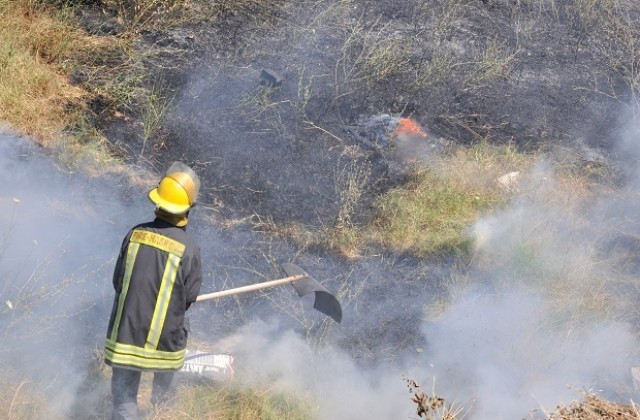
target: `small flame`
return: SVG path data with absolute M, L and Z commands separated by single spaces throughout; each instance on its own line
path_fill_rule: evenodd
M 405 135 L 416 136 L 425 138 L 429 135 L 423 131 L 420 125 L 408 118 L 400 118 L 396 127 L 393 132 L 393 136 Z

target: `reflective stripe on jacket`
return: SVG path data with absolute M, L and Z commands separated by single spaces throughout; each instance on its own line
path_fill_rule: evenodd
M 116 294 L 108 328 L 105 350 L 106 364 L 144 370 L 178 370 L 183 366 L 188 333 L 185 327 L 185 312 L 196 299 L 202 282 L 202 276 L 199 247 L 182 229 L 159 219 L 152 222 L 136 226 L 125 237 L 114 272 L 113 283 Z

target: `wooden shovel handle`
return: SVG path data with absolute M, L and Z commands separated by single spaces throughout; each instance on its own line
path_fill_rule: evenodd
M 290 283 L 304 279 L 308 277 L 306 274 L 299 274 L 293 276 L 250 285 L 240 287 L 216 292 L 200 295 L 197 297 L 196 302 L 200 301 L 209 300 L 238 294 L 248 292 L 274 287 Z

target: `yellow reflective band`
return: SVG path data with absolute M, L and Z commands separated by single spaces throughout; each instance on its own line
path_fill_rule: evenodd
M 176 279 L 179 265 L 181 259 L 175 255 L 169 255 L 165 268 L 158 295 L 148 335 L 146 339 L 145 349 L 156 349 L 158 344 L 168 309 L 173 287 Z
M 140 230 L 135 230 L 130 238 L 130 242 L 138 243 L 150 246 L 164 251 L 179 257 L 183 256 L 186 246 L 183 244 L 175 240 L 163 235 L 148 231 Z
M 186 353 L 186 349 L 174 351 L 165 351 L 154 349 L 147 349 L 139 346 L 128 344 L 119 343 L 113 340 L 108 339 L 106 342 L 106 349 L 110 350 L 113 352 L 153 359 L 172 360 L 179 360 L 183 358 Z
M 127 255 L 125 263 L 125 270 L 122 282 L 122 288 L 119 296 L 116 314 L 110 336 L 111 340 L 115 340 L 117 336 L 126 298 L 135 261 L 139 248 L 139 244 L 135 243 L 130 243 L 128 246 Z
M 181 350 L 174 352 L 167 352 L 155 350 L 148 350 L 135 346 L 116 343 L 111 340 L 107 340 L 107 344 L 105 348 L 105 358 L 110 361 L 117 364 L 126 365 L 147 369 L 179 369 L 183 366 L 186 349 Z
M 149 361 L 145 359 L 141 359 L 134 356 L 126 356 L 117 354 L 113 354 L 112 356 L 108 358 L 112 363 L 139 368 L 146 369 L 178 370 L 183 367 L 184 361 L 180 360 L 179 362 Z

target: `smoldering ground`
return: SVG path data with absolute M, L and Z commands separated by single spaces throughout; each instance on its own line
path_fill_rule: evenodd
M 5 131 L 1 135 L 1 164 L 4 182 L 0 191 L 0 205 L 4 217 L 2 223 L 1 286 L 2 304 L 0 323 L 3 337 L 0 354 L 4 380 L 27 381 L 41 381 L 47 385 L 42 388 L 55 393 L 51 409 L 53 413 L 64 413 L 74 399 L 75 389 L 87 364 L 87 359 L 96 343 L 95 331 L 106 328 L 102 315 L 108 303 L 107 284 L 113 251 L 119 241 L 113 232 L 121 229 L 120 223 L 136 210 L 113 204 L 112 193 L 90 179 L 60 170 L 28 139 L 18 138 Z
M 289 330 L 281 330 L 274 319 L 266 321 L 257 321 L 247 325 L 223 340 L 221 344 L 234 350 L 237 360 L 246 364 L 238 374 L 237 380 L 255 384 L 263 384 L 306 398 L 311 397 L 316 408 L 317 417 L 323 419 L 358 419 L 365 418 L 384 419 L 409 418 L 414 409 L 407 402 L 407 393 L 402 380 L 402 369 L 388 369 L 364 370 L 350 357 L 343 351 L 333 346 L 312 350 L 305 339 Z
M 359 210 L 367 208 L 372 187 L 379 193 L 396 185 L 394 162 L 386 163 L 386 156 L 362 146 L 361 123 L 384 113 L 420 117 L 423 123 L 450 137 L 469 143 L 498 135 L 516 142 L 536 144 L 557 139 L 568 143 L 579 128 L 586 144 L 607 143 L 602 134 L 616 122 L 619 95 L 586 95 L 593 83 L 610 86 L 614 92 L 627 91 L 619 74 L 608 69 L 589 46 L 580 51 L 580 59 L 568 45 L 579 45 L 582 39 L 576 36 L 573 5 L 563 5 L 563 19 L 557 19 L 555 5 L 502 4 L 495 8 L 481 1 L 468 4 L 433 2 L 320 2 L 283 2 L 254 10 L 241 10 L 198 30 L 199 50 L 191 52 L 189 65 L 180 78 L 168 82 L 178 86 L 171 98 L 161 132 L 146 141 L 145 158 L 166 162 L 185 155 L 200 156 L 199 169 L 216 184 L 204 194 L 224 205 L 224 215 L 241 218 L 256 213 L 279 222 L 297 221 L 312 226 L 330 225 L 340 210 L 336 172 L 344 171 L 346 161 L 355 160 L 359 168 L 368 164 L 366 177 L 353 171 L 350 175 L 367 187 Z M 491 39 L 519 41 L 499 43 L 505 61 L 497 75 L 471 66 L 496 48 Z M 522 21 L 541 23 L 540 18 L 549 14 L 555 17 L 544 21 L 544 30 L 522 40 Z M 259 76 L 263 68 L 275 70 L 283 77 L 277 85 L 260 84 Z M 440 56 L 461 64 L 437 69 Z M 479 88 L 470 89 L 468 84 L 480 77 Z M 136 157 L 143 145 L 130 145 Z M 553 60 L 549 59 L 548 46 L 555 46 Z M 520 64 L 514 69 L 511 64 L 516 55 Z M 354 218 L 366 212 L 354 211 Z M 578 105 L 587 100 L 589 107 Z
M 472 269 L 457 273 L 410 258 L 390 255 L 369 256 L 351 264 L 322 252 L 299 252 L 291 244 L 246 228 L 224 229 L 206 222 L 207 208 L 193 211 L 191 230 L 202 245 L 206 277 L 203 293 L 282 276 L 279 263 L 293 260 L 337 294 L 343 304 L 346 318 L 340 327 L 311 310 L 310 300 L 299 299 L 286 287 L 226 301 L 197 303 L 192 312 L 192 343 L 236 354 L 238 382 L 268 381 L 285 390 L 308 393 L 317 401 L 319 418 L 336 419 L 411 417 L 413 409 L 402 377 L 412 377 L 426 386 L 435 381 L 435 392 L 450 402 L 461 403 L 473 419 L 521 418 L 534 408 L 546 409 L 580 396 L 566 385 L 601 390 L 611 397 L 627 398 L 630 385 L 629 369 L 636 361 L 634 272 L 619 267 L 622 247 L 610 247 L 622 229 L 633 238 L 637 228 L 633 210 L 639 202 L 634 189 L 604 191 L 586 196 L 557 197 L 553 192 L 564 191 L 549 165 L 541 164 L 521 186 L 521 194 L 509 208 L 479 220 L 474 229 L 479 245 Z M 76 399 L 88 365 L 102 341 L 112 297 L 110 274 L 122 236 L 134 224 L 148 219 L 151 208 L 141 186 L 132 188 L 119 177 L 93 179 L 63 170 L 23 140 L 4 135 L 2 167 L 15 181 L 3 185 L 0 205 L 7 216 L 3 225 L 2 284 L 2 363 L 13 376 L 41 381 L 56 395 L 54 411 L 64 416 Z M 426 317 L 424 310 L 441 291 L 439 284 L 455 276 L 450 295 L 456 297 L 439 317 Z M 623 213 L 613 211 L 621 206 L 629 210 Z
M 457 297 L 445 312 L 422 327 L 428 343 L 429 378 L 435 380 L 436 390 L 467 408 L 472 419 L 544 418 L 558 404 L 581 398 L 581 391 L 594 392 L 610 399 L 626 402 L 639 397 L 632 385 L 631 367 L 638 363 L 638 277 L 638 211 L 640 204 L 636 180 L 636 163 L 626 160 L 611 164 L 623 179 L 631 180 L 621 186 L 603 185 L 586 189 L 574 180 L 564 179 L 542 160 L 526 180 L 521 180 L 519 194 L 508 207 L 478 221 L 473 228 L 477 248 L 472 267 L 459 281 L 452 293 Z M 623 145 L 628 148 L 631 144 L 628 137 Z
M 479 243 L 474 262 L 468 270 L 449 274 L 454 277 L 450 295 L 453 299 L 440 314 L 406 319 L 409 326 L 395 338 L 405 337 L 411 334 L 425 336 L 425 341 L 406 343 L 395 350 L 395 364 L 377 363 L 378 369 L 365 369 L 350 356 L 333 348 L 313 357 L 308 346 L 297 336 L 268 325 L 253 324 L 222 340 L 220 346 L 229 346 L 246 364 L 251 380 L 267 379 L 286 389 L 309 390 L 320 397 L 320 418 L 402 418 L 407 409 L 398 399 L 410 404 L 401 379 L 406 376 L 415 379 L 428 391 L 445 398 L 445 402 L 471 419 L 500 419 L 545 418 L 559 404 L 582 398 L 582 391 L 594 392 L 607 398 L 624 402 L 637 398 L 629 369 L 639 362 L 636 308 L 640 290 L 637 286 L 637 271 L 630 271 L 619 262 L 631 258 L 626 249 L 611 245 L 617 236 L 631 234 L 637 230 L 637 218 L 629 218 L 640 202 L 634 190 L 598 190 L 588 194 L 558 195 L 558 191 L 566 192 L 566 186 L 549 165 L 541 162 L 528 180 L 520 180 L 521 195 L 508 207 L 478 221 L 473 229 Z M 410 299 L 391 294 L 388 306 L 374 306 L 361 312 L 380 321 L 380 313 L 392 313 Z M 428 307 L 429 290 L 414 290 Z M 383 295 L 394 289 L 394 284 L 377 290 Z M 611 211 L 620 205 L 628 210 L 622 213 Z M 375 338 L 384 343 L 388 337 L 382 334 Z M 387 325 L 387 334 L 399 324 Z
M 152 206 L 145 197 L 148 182 L 133 186 L 125 175 L 109 173 L 95 178 L 57 166 L 55 156 L 49 156 L 26 140 L 3 133 L 1 166 L 12 182 L 3 184 L 0 201 L 3 211 L 2 295 L 1 326 L 4 339 L 0 354 L 0 361 L 9 381 L 32 383 L 35 391 L 52 404 L 47 410 L 53 418 L 90 416 L 108 392 L 105 379 L 96 372 L 113 297 L 111 274 L 122 238 L 130 227 L 151 217 Z M 366 412 L 367 401 L 384 388 L 389 396 L 403 391 L 402 379 L 383 381 L 374 375 L 367 379 L 352 360 L 353 354 L 374 363 L 381 354 L 383 359 L 398 359 L 403 346 L 412 341 L 410 328 L 399 327 L 387 330 L 386 326 L 396 323 L 395 312 L 407 323 L 419 316 L 422 299 L 416 296 L 398 312 L 392 301 L 401 296 L 410 297 L 415 287 L 426 288 L 428 277 L 442 274 L 427 267 L 416 270 L 415 263 L 397 258 L 374 258 L 349 267 L 333 256 L 318 254 L 301 254 L 291 245 L 243 228 L 232 230 L 218 229 L 206 221 L 207 209 L 194 209 L 190 230 L 202 246 L 205 277 L 203 292 L 228 288 L 282 276 L 281 262 L 295 261 L 337 293 L 344 307 L 346 321 L 339 327 L 311 308 L 313 299 L 298 299 L 292 289 L 283 288 L 221 301 L 197 303 L 191 312 L 193 346 L 203 344 L 221 351 L 229 350 L 215 344 L 255 319 L 277 319 L 240 332 L 243 336 L 238 351 L 238 373 L 259 365 L 269 356 L 269 375 L 300 383 L 308 374 L 315 378 L 304 389 L 325 389 L 320 411 L 328 418 L 344 416 L 359 417 L 349 406 Z M 379 412 L 390 418 L 407 403 L 402 398 L 382 404 L 380 397 L 375 397 L 380 403 Z M 387 276 L 398 276 L 393 292 L 384 293 L 383 283 Z M 398 272 L 412 272 L 415 282 L 402 281 Z M 261 340 L 268 343 L 262 351 L 250 345 Z M 334 355 L 315 358 L 318 347 Z M 371 296 L 366 308 L 360 308 L 358 299 Z M 359 389 L 350 391 L 348 401 L 342 398 L 351 386 Z M 291 353 L 300 353 L 300 358 L 292 358 Z M 282 363 L 274 362 L 284 355 Z

